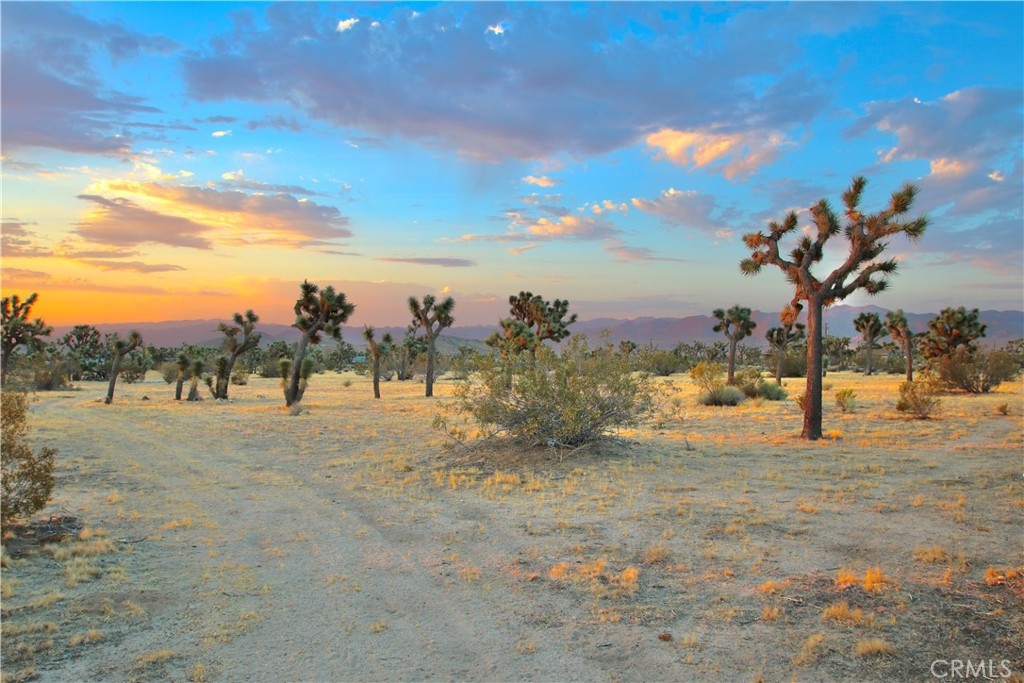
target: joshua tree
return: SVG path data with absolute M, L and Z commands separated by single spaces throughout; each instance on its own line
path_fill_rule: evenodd
M 951 308 L 944 309 L 928 323 L 929 330 L 924 336 L 921 343 L 922 355 L 929 361 L 949 356 L 959 347 L 963 346 L 970 354 L 977 350 L 976 340 L 986 335 L 987 326 L 980 322 L 980 314 L 977 308 L 968 311 L 962 306 L 955 309 Z
M 805 325 L 801 323 L 786 323 L 779 327 L 773 327 L 768 330 L 765 336 L 770 346 L 776 355 L 776 382 L 780 387 L 782 383 L 782 373 L 783 361 L 786 350 L 790 344 L 802 341 L 805 337 Z
M 735 305 L 726 311 L 722 309 L 715 309 L 712 314 L 719 322 L 712 328 L 716 332 L 722 332 L 728 340 L 728 366 L 727 383 L 731 385 L 734 381 L 735 362 L 737 345 L 739 341 L 751 335 L 757 323 L 750 319 L 751 309 Z
M 200 379 L 205 368 L 205 362 L 201 359 L 197 359 L 193 361 L 188 369 L 188 373 L 190 380 L 190 389 L 187 398 L 188 401 L 201 401 L 198 388 Z
M 807 328 L 808 335 L 807 384 L 804 400 L 804 421 L 801 438 L 818 441 L 822 435 L 822 320 L 824 308 L 844 299 L 861 289 L 872 295 L 884 291 L 888 285 L 888 276 L 897 271 L 896 259 L 878 260 L 891 236 L 902 233 L 912 240 L 918 240 L 926 230 L 927 220 L 924 216 L 911 220 L 903 220 L 910 210 L 918 191 L 914 185 L 908 183 L 899 191 L 892 194 L 888 208 L 872 214 L 863 214 L 859 207 L 867 180 L 857 176 L 843 195 L 846 221 L 844 226 L 826 199 L 809 208 L 812 224 L 810 232 L 801 236 L 787 258 L 780 253 L 780 240 L 798 231 L 797 212 L 790 212 L 781 223 L 771 221 L 768 235 L 761 232 L 747 234 L 743 240 L 752 253 L 739 264 L 744 275 L 756 275 L 764 265 L 776 265 L 794 287 L 794 297 L 781 315 L 782 322 L 794 322 L 806 303 L 808 309 Z M 812 267 L 822 261 L 826 243 L 842 232 L 848 243 L 848 254 L 841 264 L 823 278 L 812 273 Z
M 347 301 L 344 292 L 336 292 L 330 284 L 321 290 L 315 284 L 304 281 L 300 287 L 301 295 L 294 307 L 296 322 L 292 325 L 303 333 L 297 344 L 293 362 L 282 359 L 282 378 L 286 403 L 288 408 L 301 401 L 313 366 L 312 359 L 306 359 L 306 353 L 309 346 L 318 344 L 324 333 L 338 340 L 341 336 L 341 325 L 348 320 L 354 310 L 355 306 Z
M 120 371 L 122 361 L 125 355 L 142 346 L 143 341 L 141 335 L 136 331 L 131 331 L 127 339 L 120 339 L 115 337 L 112 341 L 113 358 L 111 367 L 107 394 L 104 403 L 108 405 L 112 403 L 117 379 Z
M 876 341 L 887 334 L 887 331 L 877 314 L 870 312 L 864 312 L 857 316 L 853 321 L 854 326 L 857 331 L 861 333 L 863 341 L 866 347 L 866 366 L 865 375 L 871 375 L 873 371 L 872 360 L 872 352 Z
M 374 399 L 380 399 L 380 380 L 381 360 L 382 356 L 386 356 L 390 352 L 393 342 L 392 337 L 390 333 L 385 333 L 382 338 L 379 345 L 374 338 L 375 329 L 369 325 L 364 328 L 363 335 L 368 345 L 368 350 L 372 360 L 373 383 Z
M 227 399 L 231 375 L 236 362 L 239 356 L 257 347 L 261 339 L 261 334 L 254 331 L 255 325 L 260 318 L 250 309 L 243 315 L 237 312 L 233 316 L 233 326 L 222 322 L 218 326 L 218 331 L 225 335 L 225 349 L 229 355 L 219 357 L 215 362 L 215 379 L 211 384 L 211 390 L 215 399 Z M 242 335 L 240 340 L 238 334 Z
M 183 389 L 183 385 L 186 378 L 191 361 L 185 352 L 181 352 L 177 357 L 176 362 L 177 370 L 175 392 L 175 400 L 180 402 Z
M 886 319 L 886 325 L 889 335 L 901 346 L 906 362 L 906 381 L 913 382 L 913 358 L 915 342 L 921 335 L 911 331 L 906 317 L 902 309 L 895 311 L 888 311 Z
M 549 304 L 540 296 L 527 291 L 522 291 L 517 295 L 509 296 L 511 318 L 500 320 L 501 332 L 492 334 L 486 341 L 489 346 L 499 349 L 502 355 L 528 350 L 535 356 L 537 350 L 544 340 L 560 341 L 571 335 L 567 327 L 577 320 L 577 314 L 572 314 L 567 319 L 569 301 L 557 299 Z
M 425 397 L 433 397 L 435 350 L 436 338 L 441 330 L 451 326 L 455 322 L 451 312 L 455 304 L 453 298 L 449 297 L 437 304 L 434 296 L 428 294 L 423 297 L 422 304 L 414 297 L 410 297 L 408 301 L 409 309 L 413 316 L 412 324 L 421 327 L 424 331 L 427 344 L 427 366 L 425 382 Z
M 18 295 L 3 297 L 0 303 L 2 310 L 2 341 L 0 341 L 0 351 L 2 355 L 0 359 L 0 386 L 5 386 L 11 358 L 14 352 L 19 346 L 31 344 L 38 341 L 38 337 L 49 336 L 53 330 L 38 318 L 29 323 L 28 316 L 38 297 L 38 293 L 33 293 L 25 301 L 21 301 Z

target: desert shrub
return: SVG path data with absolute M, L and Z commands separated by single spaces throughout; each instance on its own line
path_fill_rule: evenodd
M 766 381 L 762 379 L 757 384 L 755 397 L 765 399 L 771 401 L 776 401 L 783 400 L 787 397 L 787 393 L 784 388 L 773 382 Z
M 673 352 L 659 349 L 645 348 L 638 353 L 636 359 L 637 368 L 651 373 L 657 376 L 668 376 L 683 369 L 684 365 L 683 361 Z
M 845 388 L 837 390 L 834 397 L 835 398 L 835 402 L 842 412 L 852 412 L 856 406 L 856 394 L 854 390 L 849 388 Z
M 0 396 L 0 428 L 2 432 L 0 443 L 0 460 L 2 495 L 0 499 L 0 526 L 5 528 L 16 518 L 28 516 L 43 508 L 50 498 L 54 485 L 53 475 L 55 450 L 49 447 L 34 452 L 24 440 L 27 429 L 27 399 L 25 394 L 17 391 L 4 391 Z
M 231 385 L 244 386 L 248 384 L 250 373 L 247 368 L 236 366 L 231 375 L 230 379 Z
M 735 406 L 742 402 L 747 396 L 742 390 L 735 386 L 727 385 L 722 385 L 713 388 L 709 391 L 699 394 L 697 400 L 701 405 L 710 406 Z
M 761 371 L 755 368 L 748 368 L 735 373 L 733 384 L 743 392 L 748 397 L 753 398 L 758 396 L 758 384 L 762 382 L 762 375 Z
M 917 419 L 929 419 L 932 413 L 937 411 L 940 405 L 939 395 L 942 390 L 942 382 L 927 374 L 923 374 L 917 381 L 910 381 L 902 383 L 899 389 L 900 397 L 895 406 L 897 411 L 911 414 Z
M 592 349 L 583 335 L 576 335 L 564 344 L 559 355 L 549 347 L 540 347 L 535 358 L 529 353 L 513 354 L 504 359 L 489 355 L 479 357 L 470 379 L 456 381 L 455 398 L 448 410 L 470 417 L 487 436 L 505 436 L 528 445 L 547 445 L 553 447 L 579 447 L 609 436 L 619 429 L 639 425 L 652 414 L 659 388 L 647 373 L 631 373 L 628 359 L 609 342 Z M 446 417 L 439 415 L 434 424 L 452 435 L 460 436 L 459 432 L 450 428 Z
M 1016 377 L 1020 369 L 1012 355 L 1004 351 L 972 351 L 965 347 L 959 347 L 948 355 L 933 360 L 933 367 L 939 379 L 947 389 L 960 390 L 971 393 L 987 393 L 1005 381 L 1010 381 Z
M 37 391 L 50 391 L 69 387 L 72 368 L 71 363 L 50 349 L 32 355 L 28 362 L 31 373 L 31 387 Z
M 691 380 L 701 388 L 704 393 L 710 393 L 717 388 L 724 386 L 726 374 L 726 369 L 720 364 L 707 361 L 701 361 L 689 371 Z
M 175 383 L 177 380 L 179 369 L 176 363 L 170 362 L 166 362 L 161 364 L 158 368 L 162 378 L 167 384 Z
M 805 411 L 805 394 L 798 394 L 793 396 L 794 401 L 801 411 Z

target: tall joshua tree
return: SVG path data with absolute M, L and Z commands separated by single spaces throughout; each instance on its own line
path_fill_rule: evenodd
M 9 363 L 14 352 L 19 346 L 28 345 L 38 341 L 38 337 L 49 336 L 53 330 L 40 319 L 29 322 L 28 316 L 38 297 L 38 293 L 33 293 L 22 302 L 17 294 L 0 300 L 0 311 L 2 311 L 2 340 L 0 340 L 0 386 L 6 385 Z
M 528 350 L 534 355 L 544 340 L 558 342 L 571 335 L 567 327 L 577 321 L 577 314 L 568 314 L 569 301 L 557 299 L 549 303 L 540 296 L 527 291 L 522 291 L 517 295 L 509 296 L 511 317 L 500 321 L 501 331 L 493 334 L 485 342 L 490 346 L 499 349 L 503 355 Z
M 716 332 L 722 332 L 728 340 L 728 366 L 727 383 L 731 385 L 734 381 L 734 377 L 736 350 L 738 342 L 751 335 L 757 323 L 750 319 L 751 309 L 735 305 L 726 311 L 722 309 L 715 309 L 712 314 L 719 322 L 712 328 Z
M 425 397 L 433 397 L 433 388 L 436 339 L 442 329 L 452 326 L 454 319 L 451 313 L 455 303 L 451 296 L 438 303 L 433 295 L 428 295 L 423 296 L 422 303 L 414 297 L 410 297 L 408 301 L 409 309 L 413 316 L 412 324 L 422 328 L 427 342 L 427 364 Z
M 872 358 L 872 352 L 876 341 L 887 334 L 887 331 L 881 320 L 877 314 L 872 312 L 864 312 L 859 315 L 853 320 L 854 328 L 861 333 L 866 349 L 866 366 L 865 375 L 871 375 L 873 371 Z
M 369 351 L 372 361 L 373 384 L 374 398 L 380 400 L 380 385 L 381 363 L 382 357 L 388 354 L 393 344 L 393 339 L 390 333 L 385 333 L 379 343 L 374 339 L 375 332 L 374 328 L 370 326 L 365 326 L 363 334 L 364 338 L 367 342 Z
M 908 322 L 903 310 L 887 311 L 886 324 L 889 335 L 901 346 L 906 362 L 906 381 L 913 381 L 913 359 L 915 342 L 921 335 L 910 330 Z
M 347 302 L 344 292 L 336 292 L 330 284 L 321 289 L 315 284 L 304 281 L 300 286 L 300 296 L 294 307 L 297 321 L 292 325 L 301 331 L 302 335 L 297 344 L 293 361 L 282 360 L 281 366 L 286 404 L 289 408 L 301 400 L 312 369 L 305 356 L 309 346 L 318 344 L 324 334 L 340 340 L 341 334 L 341 325 L 346 322 L 354 310 L 354 304 Z
M 776 355 L 776 383 L 781 387 L 783 361 L 786 350 L 791 343 L 796 343 L 804 339 L 806 327 L 801 323 L 784 323 L 781 327 L 771 327 L 766 333 L 766 339 Z
M 218 331 L 225 335 L 225 349 L 228 355 L 219 357 L 215 363 L 215 379 L 211 387 L 215 399 L 227 399 L 231 375 L 237 359 L 243 354 L 257 347 L 261 339 L 261 334 L 253 329 L 260 318 L 250 309 L 243 315 L 237 312 L 233 316 L 233 325 L 221 322 L 218 326 Z
M 782 322 L 794 322 L 802 309 L 807 306 L 808 357 L 807 384 L 804 400 L 804 419 L 801 439 L 818 440 L 822 435 L 822 318 L 824 308 L 844 299 L 861 289 L 872 295 L 884 291 L 888 285 L 888 276 L 897 271 L 896 259 L 878 260 L 892 236 L 902 233 L 914 242 L 924 234 L 928 221 L 924 216 L 904 221 L 919 190 L 909 182 L 892 195 L 886 209 L 867 215 L 859 209 L 867 180 L 857 176 L 842 197 L 845 208 L 845 225 L 840 225 L 840 220 L 825 198 L 809 209 L 812 222 L 810 232 L 801 236 L 787 258 L 780 253 L 780 240 L 798 231 L 797 212 L 791 212 L 780 222 L 770 222 L 768 235 L 760 231 L 745 235 L 744 240 L 752 255 L 740 262 L 741 271 L 747 275 L 756 275 L 764 265 L 776 265 L 794 287 L 794 297 L 781 315 Z M 811 268 L 822 260 L 826 243 L 842 232 L 848 243 L 848 255 L 832 272 L 823 277 L 814 274 Z
M 987 327 L 980 322 L 980 314 L 977 308 L 969 311 L 962 306 L 955 309 L 950 307 L 944 309 L 928 323 L 928 330 L 921 342 L 922 354 L 928 361 L 952 355 L 958 347 L 963 346 L 967 351 L 972 353 L 977 350 L 976 340 L 986 335 Z
M 184 381 L 187 377 L 191 362 L 188 356 L 185 352 L 181 352 L 177 355 L 176 363 L 177 370 L 175 392 L 175 400 L 180 402 L 182 394 Z
M 131 331 L 126 339 L 116 338 L 112 340 L 112 345 L 113 357 L 110 374 L 107 394 L 104 403 L 108 405 L 112 403 L 117 379 L 119 374 L 122 361 L 125 355 L 142 346 L 143 342 L 141 335 L 136 331 Z

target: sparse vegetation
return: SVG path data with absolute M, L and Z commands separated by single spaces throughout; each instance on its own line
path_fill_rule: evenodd
M 13 355 L 20 346 L 27 346 L 38 342 L 39 337 L 49 336 L 53 330 L 38 318 L 30 322 L 28 318 L 32 308 L 38 299 L 38 293 L 33 293 L 23 301 L 16 295 L 0 299 L 0 314 L 2 314 L 0 349 L 0 386 L 6 386 L 9 367 Z
M 54 485 L 55 449 L 45 448 L 34 451 L 25 441 L 28 428 L 26 394 L 5 389 L 0 395 L 2 439 L 0 445 L 2 456 L 2 491 L 0 525 L 5 529 L 17 519 L 26 517 L 43 508 L 50 499 Z
M 412 326 L 417 326 L 423 329 L 426 343 L 427 361 L 425 383 L 425 397 L 433 397 L 433 392 L 436 350 L 436 337 L 444 329 L 451 326 L 454 322 L 452 314 L 455 303 L 453 297 L 447 297 L 439 303 L 433 295 L 428 295 L 423 296 L 422 303 L 414 297 L 410 297 L 408 301 L 409 309 L 413 316 Z
M 939 409 L 941 402 L 939 396 L 941 392 L 941 384 L 930 374 L 925 373 L 916 381 L 908 381 L 901 384 L 899 388 L 899 398 L 896 404 L 896 411 L 907 413 L 918 419 L 928 419 Z

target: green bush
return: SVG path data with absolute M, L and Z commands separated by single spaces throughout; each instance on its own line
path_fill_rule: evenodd
M 685 365 L 675 353 L 666 350 L 645 348 L 640 351 L 637 355 L 636 364 L 639 369 L 649 372 L 657 376 L 668 376 L 684 369 Z
M 164 362 L 159 367 L 159 371 L 163 380 L 168 384 L 175 383 L 177 380 L 179 369 L 176 363 L 170 362 Z
M 766 381 L 762 379 L 757 385 L 756 392 L 756 397 L 772 401 L 776 401 L 783 400 L 787 397 L 787 393 L 784 388 L 773 382 Z
M 856 406 L 856 394 L 854 390 L 849 388 L 838 389 L 834 397 L 837 407 L 839 407 L 842 412 L 852 412 Z
M 761 371 L 755 368 L 748 368 L 737 372 L 734 375 L 733 385 L 740 389 L 748 398 L 753 398 L 758 396 L 758 385 L 763 381 Z
M 1021 370 L 1012 355 L 1004 351 L 972 351 L 964 347 L 959 347 L 949 355 L 933 360 L 933 366 L 939 379 L 947 389 L 964 391 L 971 393 L 987 393 L 1004 382 L 1014 379 Z
M 701 388 L 703 392 L 709 394 L 718 388 L 723 387 L 725 383 L 726 371 L 725 367 L 717 363 L 706 361 L 702 361 L 695 366 L 689 372 L 691 380 Z
M 489 355 L 479 357 L 469 379 L 457 381 L 451 411 L 470 417 L 487 436 L 503 436 L 528 445 L 546 445 L 552 447 L 579 447 L 606 437 L 621 428 L 637 426 L 645 421 L 653 411 L 659 388 L 647 373 L 632 373 L 627 357 L 609 342 L 592 349 L 583 335 L 576 335 L 564 344 L 559 355 L 547 347 L 539 347 L 536 358 L 527 353 L 514 354 L 504 359 Z M 459 438 L 462 434 L 448 424 L 447 418 L 439 415 L 434 425 Z
M 707 406 L 735 406 L 742 402 L 746 398 L 746 394 L 738 387 L 727 385 L 721 385 L 700 394 L 697 399 L 698 403 Z
M 905 382 L 900 385 L 900 397 L 895 407 L 898 412 L 911 413 L 916 419 L 929 419 L 932 413 L 937 411 L 940 405 L 939 395 L 942 389 L 942 382 L 924 372 L 915 382 Z
M 54 486 L 53 474 L 55 450 L 47 447 L 35 453 L 24 440 L 27 429 L 27 399 L 24 393 L 5 390 L 0 396 L 0 428 L 2 432 L 0 443 L 0 460 L 2 495 L 0 499 L 0 527 L 6 528 L 17 518 L 28 516 L 43 508 L 49 500 Z

